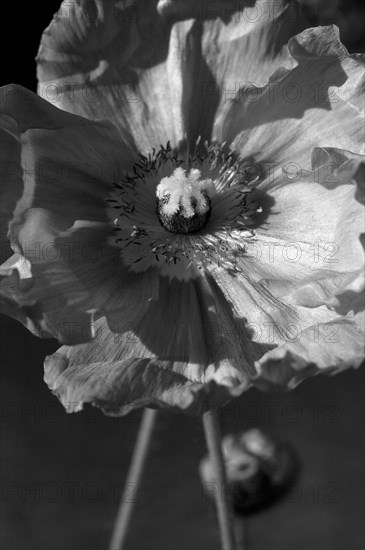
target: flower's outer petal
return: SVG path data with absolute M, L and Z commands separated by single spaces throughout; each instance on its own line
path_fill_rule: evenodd
M 23 174 L 24 186 L 24 193 L 16 208 L 15 218 L 28 208 L 46 208 L 62 216 L 71 225 L 77 219 L 86 219 L 106 222 L 105 205 L 104 199 L 110 192 L 112 185 L 134 158 L 133 154 L 125 145 L 115 127 L 108 122 L 91 122 L 83 118 L 61 111 L 29 90 L 16 85 L 2 87 L 0 93 L 2 121 L 7 125 L 11 124 L 18 137 L 19 149 L 16 159 L 12 153 L 11 161 L 15 171 Z M 2 182 L 5 193 L 12 185 L 11 174 L 6 174 Z M 8 156 L 12 152 L 5 146 L 2 150 L 2 156 L 5 166 L 9 163 Z
M 270 347 L 252 343 L 244 321 L 232 317 L 231 308 L 212 279 L 199 276 L 191 280 L 183 281 L 161 277 L 158 300 L 150 300 L 147 310 L 141 305 L 131 324 L 129 313 L 124 309 L 96 322 L 96 338 L 88 344 L 62 348 L 55 354 L 47 359 L 45 366 L 46 382 L 58 396 L 69 412 L 81 410 L 83 403 L 89 402 L 101 407 L 106 412 L 112 414 L 125 414 L 133 408 L 144 406 L 167 407 L 198 413 L 215 406 L 219 406 L 248 387 L 250 378 L 255 376 L 254 364 Z
M 100 319 L 95 323 L 96 337 L 92 342 L 70 347 L 66 345 L 45 360 L 45 381 L 60 400 L 68 412 L 79 412 L 87 402 L 99 407 L 108 415 L 123 415 L 138 407 L 168 408 L 198 414 L 213 407 L 218 407 L 245 391 L 253 384 L 262 389 L 289 389 L 305 378 L 319 372 L 333 373 L 359 364 L 363 338 L 358 318 L 332 317 L 331 323 L 314 322 L 305 326 L 300 334 L 288 332 L 286 340 L 280 345 L 255 344 L 251 339 L 250 328 L 244 318 L 238 318 L 211 277 L 196 280 L 183 290 L 180 282 L 181 295 L 175 293 L 171 305 L 168 300 L 168 290 L 170 283 L 161 280 L 160 297 L 147 312 L 142 311 L 129 330 L 124 330 L 123 312 L 113 320 Z M 199 293 L 199 301 L 192 291 L 195 285 Z M 317 319 L 327 319 L 318 312 Z M 277 357 L 289 359 L 282 363 Z
M 255 384 L 258 388 L 271 391 L 279 389 L 292 389 L 304 379 L 321 373 L 330 375 L 338 373 L 349 368 L 357 368 L 363 363 L 365 350 L 364 311 L 352 317 L 340 317 L 327 324 L 317 323 L 304 331 L 294 341 L 278 347 L 265 354 L 256 365 L 258 374 Z
M 130 359 L 125 361 L 115 362 L 96 363 L 73 366 L 68 366 L 68 362 L 64 355 L 56 353 L 45 361 L 45 380 L 49 387 L 59 399 L 68 413 L 77 412 L 83 409 L 84 404 L 92 404 L 102 409 L 104 413 L 113 416 L 125 415 L 135 409 L 144 407 L 157 408 L 167 408 L 188 413 L 201 414 L 207 410 L 224 405 L 234 394 L 239 395 L 239 390 L 233 390 L 226 386 L 217 384 L 213 380 L 205 384 L 190 381 L 183 376 L 172 371 L 162 370 L 147 359 Z
M 363 305 L 361 311 L 355 314 L 351 312 L 345 316 L 341 316 L 324 305 L 315 307 L 305 307 L 291 304 L 274 296 L 263 283 L 258 283 L 246 277 L 230 277 L 223 271 L 212 270 L 212 276 L 220 286 L 225 297 L 230 302 L 232 311 L 236 318 L 244 314 L 247 321 L 245 328 L 250 334 L 251 345 L 256 342 L 262 351 L 268 346 L 272 348 L 255 361 L 256 377 L 249 376 L 249 385 L 253 384 L 263 390 L 285 390 L 292 389 L 303 380 L 321 372 L 325 374 L 334 374 L 349 368 L 358 367 L 364 358 L 365 346 L 365 336 L 363 324 Z M 245 356 L 250 356 L 245 349 Z M 248 388 L 243 387 L 243 392 Z
M 250 335 L 249 339 L 263 347 L 267 346 L 281 346 L 298 334 L 316 322 L 330 323 L 338 315 L 323 305 L 314 308 L 310 308 L 291 303 L 284 297 L 276 296 L 266 281 L 256 280 L 249 275 L 249 265 L 246 273 L 238 273 L 232 274 L 223 269 L 216 267 L 210 269 L 210 274 L 222 291 L 225 298 L 230 305 L 233 315 L 238 319 L 246 319 L 245 327 Z M 244 354 L 247 355 L 247 348 Z
M 140 151 L 147 151 L 161 143 L 165 144 L 169 140 L 175 145 L 183 139 L 181 115 L 176 108 L 181 102 L 182 77 L 180 73 L 181 57 L 179 37 L 169 35 L 169 27 L 159 15 L 154 1 L 147 0 L 139 2 L 94 1 L 88 2 L 63 2 L 59 11 L 43 35 L 38 55 L 39 94 L 61 108 L 94 119 L 99 118 L 108 119 L 116 125 L 131 143 L 137 144 Z M 186 29 L 185 35 L 189 30 L 189 23 Z
M 200 134 L 205 139 L 210 139 L 214 116 L 240 84 L 249 82 L 264 85 L 273 71 L 280 66 L 292 66 L 286 44 L 288 39 L 306 26 L 295 3 L 281 0 L 272 4 L 259 0 L 252 5 L 244 1 L 226 2 L 214 1 L 158 2 L 142 0 L 133 2 L 65 2 L 43 35 L 37 59 L 38 65 L 39 94 L 61 108 L 91 118 L 104 118 L 110 120 L 144 152 L 169 140 L 174 147 L 183 140 L 186 132 L 193 143 Z
M 116 274 L 123 273 L 122 263 L 117 261 L 118 253 L 108 242 L 111 229 L 105 200 L 115 179 L 131 157 L 128 149 L 120 138 L 116 129 L 109 123 L 95 123 L 61 111 L 31 92 L 18 86 L 8 86 L 1 89 L 1 123 L 7 138 L 2 149 L 2 166 L 6 168 L 1 183 L 5 201 L 0 201 L 6 224 L 2 237 L 7 229 L 11 246 L 17 254 L 2 265 L 2 299 L 5 311 L 20 319 L 35 333 L 44 337 L 54 336 L 63 342 L 72 343 L 93 337 L 92 323 L 95 312 L 102 308 L 112 294 L 112 289 L 119 285 Z
M 325 149 L 316 148 L 312 156 L 312 171 L 294 173 L 293 179 L 283 177 L 281 170 L 266 179 L 251 194 L 251 199 L 263 205 L 263 212 L 257 214 L 262 219 L 255 229 L 255 239 L 247 245 L 245 254 L 237 260 L 240 271 L 233 276 L 223 270 L 215 275 L 220 280 L 219 285 L 225 289 L 235 289 L 230 301 L 236 304 L 239 314 L 243 314 L 250 303 L 244 292 L 239 292 L 240 286 L 248 291 L 252 283 L 259 292 L 264 290 L 276 300 L 294 308 L 301 307 L 303 312 L 307 311 L 308 323 L 312 320 L 313 310 L 324 305 L 342 315 L 363 309 L 364 291 L 364 216 L 363 198 L 364 180 L 364 157 L 347 151 L 329 148 Z M 260 323 L 261 310 L 269 311 L 270 307 L 253 307 L 246 314 L 250 322 Z M 270 201 L 265 201 L 265 189 L 270 190 Z M 280 311 L 279 303 L 275 308 Z
M 134 353 L 139 357 L 147 356 L 160 364 L 162 368 L 172 369 L 193 381 L 206 383 L 213 378 L 218 383 L 228 379 L 235 385 L 244 382 L 253 372 L 252 363 L 271 347 L 263 347 L 251 342 L 250 335 L 245 326 L 245 320 L 234 317 L 230 306 L 221 291 L 209 275 L 203 277 L 199 272 L 193 278 L 182 279 L 160 276 L 158 292 L 154 298 L 149 300 L 148 307 L 136 306 L 133 321 L 126 307 L 107 316 L 107 322 L 113 333 L 123 335 L 127 330 L 133 333 L 134 346 L 118 349 L 118 359 Z M 136 302 L 132 295 L 131 302 Z
M 339 314 L 345 314 L 351 311 L 357 312 L 365 309 L 365 260 L 364 256 L 365 244 L 365 213 L 363 208 L 360 214 L 359 207 L 355 210 L 359 211 L 358 224 L 355 223 L 356 217 L 351 215 L 351 208 L 346 205 L 336 233 L 338 244 L 342 249 L 341 260 L 343 264 L 348 259 L 350 274 L 344 284 L 341 279 L 334 278 L 330 296 L 326 302 L 328 306 L 334 308 Z M 312 160 L 312 167 L 326 167 L 327 174 L 332 171 L 332 179 L 338 183 L 348 183 L 356 186 L 355 193 L 355 198 L 364 208 L 365 204 L 365 156 L 338 149 L 328 148 L 317 148 L 313 151 Z M 355 269 L 355 254 L 358 255 L 357 260 L 359 268 Z M 347 258 L 342 252 L 346 252 Z
M 25 320 L 24 324 L 36 335 L 44 338 L 55 337 L 62 343 L 71 344 L 87 341 L 94 336 L 94 320 L 101 315 L 110 314 L 123 308 L 123 316 L 129 316 L 129 322 L 133 322 L 133 308 L 142 307 L 155 293 L 155 276 L 148 272 L 138 274 L 128 272 L 119 256 L 119 251 L 107 243 L 111 231 L 108 225 L 84 221 L 78 221 L 68 230 L 61 230 L 54 216 L 50 217 L 48 212 L 40 209 L 30 209 L 25 213 L 17 234 L 18 247 L 23 251 L 23 255 L 16 254 L 1 266 L 2 284 L 1 295 L 4 299 L 4 312 L 18 319 L 20 315 Z
M 331 374 L 360 364 L 364 354 L 365 336 L 363 326 L 364 302 L 364 189 L 365 183 L 364 156 L 347 151 L 330 148 L 316 148 L 312 155 L 312 171 L 305 171 L 290 183 L 280 174 L 272 174 L 258 186 L 258 193 L 252 192 L 252 201 L 263 199 L 265 189 L 269 189 L 271 201 L 267 202 L 267 211 L 258 212 L 261 221 L 255 229 L 255 238 L 242 257 L 237 259 L 237 269 L 230 271 L 218 266 L 212 267 L 210 273 L 222 291 L 237 318 L 247 318 L 246 330 L 252 330 L 252 340 L 263 345 L 275 345 L 273 349 L 264 354 L 255 364 L 258 374 L 253 383 L 262 389 L 290 389 L 306 378 L 320 372 Z
M 287 47 L 288 40 L 309 25 L 301 15 L 299 6 L 294 2 L 281 1 L 272 3 L 259 0 L 255 2 L 202 2 L 207 12 L 207 18 L 204 22 L 202 30 L 202 55 L 206 64 L 205 75 L 201 69 L 197 71 L 200 76 L 193 91 L 193 104 L 195 108 L 193 121 L 197 121 L 194 130 L 189 126 L 190 134 L 195 137 L 201 135 L 205 139 L 211 140 L 215 118 L 219 120 L 225 113 L 228 105 L 242 86 L 264 86 L 274 71 L 281 67 L 292 67 L 292 60 Z
M 103 239 L 103 228 L 90 226 L 84 223 L 79 227 L 61 231 L 58 226 L 56 217 L 50 215 L 49 211 L 38 209 L 29 209 L 23 215 L 23 220 L 19 221 L 15 249 L 21 250 L 1 265 L 1 294 L 6 304 L 11 305 L 17 319 L 20 311 L 25 314 L 25 326 L 38 336 L 46 338 L 53 337 L 64 343 L 72 343 L 86 341 L 93 337 L 93 326 L 94 314 L 101 307 L 96 294 L 100 282 L 110 273 L 102 268 L 106 254 L 112 261 L 113 257 L 106 247 L 106 238 Z M 82 228 L 87 229 L 87 240 L 82 238 Z M 99 253 L 103 254 L 103 259 L 95 258 Z M 9 309 L 5 308 L 4 312 L 9 314 Z
M 243 155 L 254 159 L 255 161 L 282 167 L 295 164 L 301 168 L 308 169 L 308 152 L 317 146 L 340 148 L 364 155 L 364 106 L 363 97 L 365 81 L 364 58 L 360 54 L 350 55 L 338 39 L 335 26 L 307 29 L 289 41 L 289 49 L 297 65 L 291 70 L 283 69 L 274 73 L 267 85 L 261 88 L 242 88 L 237 94 L 236 101 L 231 103 L 216 124 L 215 136 L 218 140 L 232 142 L 232 148 Z

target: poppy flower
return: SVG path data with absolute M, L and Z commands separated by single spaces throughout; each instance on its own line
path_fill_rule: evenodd
M 146 2 L 110 2 L 64 3 L 43 36 L 38 56 L 39 96 L 16 86 L 2 88 L 3 175 L 2 182 L 4 231 L 14 252 L 1 267 L 3 309 L 41 337 L 55 337 L 64 345 L 45 361 L 45 381 L 70 413 L 90 402 L 109 414 L 124 414 L 137 407 L 165 407 L 197 413 L 221 405 L 254 385 L 262 389 L 291 389 L 307 377 L 320 373 L 332 374 L 361 364 L 363 353 L 363 271 L 364 137 L 362 93 L 364 86 L 363 61 L 359 55 L 350 55 L 340 42 L 334 27 L 307 28 L 290 3 Z

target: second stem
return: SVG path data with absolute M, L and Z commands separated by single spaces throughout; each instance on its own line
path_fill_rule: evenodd
M 219 490 L 215 492 L 215 499 L 220 531 L 221 543 L 222 550 L 237 550 L 234 527 L 234 521 L 232 507 L 228 495 L 228 488 L 226 471 L 222 449 L 221 438 L 218 414 L 217 410 L 214 409 L 203 414 L 203 426 L 207 445 L 216 483 L 218 484 Z

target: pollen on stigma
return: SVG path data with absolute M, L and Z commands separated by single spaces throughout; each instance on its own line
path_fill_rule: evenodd
M 177 167 L 169 177 L 162 178 L 156 189 L 157 203 L 157 213 L 161 224 L 169 231 L 175 233 L 192 233 L 198 231 L 204 227 L 209 219 L 211 211 L 211 199 L 215 193 L 215 188 L 212 178 L 202 179 L 200 170 L 195 168 L 187 171 L 181 167 Z

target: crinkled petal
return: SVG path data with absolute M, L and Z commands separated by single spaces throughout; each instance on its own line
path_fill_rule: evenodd
M 93 403 L 109 414 L 123 414 L 136 407 L 145 406 L 171 407 L 191 412 L 199 412 L 215 406 L 219 406 L 248 387 L 250 378 L 255 376 L 254 362 L 271 348 L 252 342 L 244 320 L 233 317 L 231 309 L 222 293 L 211 278 L 204 278 L 198 274 L 196 278 L 185 281 L 161 277 L 158 298 L 150 300 L 147 309 L 141 305 L 136 307 L 133 319 L 124 308 L 95 324 L 96 338 L 88 344 L 62 348 L 45 362 L 46 381 L 69 412 L 81 410 L 84 403 Z
M 340 317 L 327 324 L 316 323 L 299 334 L 289 342 L 270 351 L 262 357 L 256 365 L 258 374 L 255 384 L 258 388 L 271 391 L 279 389 L 286 389 L 291 390 L 303 380 L 307 378 L 321 373 L 331 375 L 341 372 L 349 368 L 357 368 L 363 363 L 365 350 L 364 311 L 351 318 Z
M 350 55 L 340 42 L 334 26 L 307 29 L 289 41 L 289 49 L 296 66 L 291 69 L 281 69 L 275 72 L 266 86 L 261 88 L 244 86 L 237 94 L 236 100 L 230 104 L 217 122 L 215 129 L 216 140 L 232 142 L 232 147 L 242 155 L 263 163 L 267 169 L 277 166 L 284 170 L 296 168 L 308 169 L 308 152 L 317 146 L 340 148 L 364 155 L 364 105 L 363 98 L 365 82 L 364 57 L 360 55 Z
M 37 209 L 29 209 L 23 216 L 17 235 L 17 248 L 23 254 L 16 254 L 1 266 L 2 281 L 1 288 L 1 295 L 7 302 L 11 300 L 15 312 L 19 309 L 26 314 L 26 325 L 35 335 L 46 338 L 53 337 L 62 342 L 72 343 L 88 340 L 93 337 L 93 322 L 95 313 L 101 306 L 96 294 L 100 289 L 98 283 L 110 284 L 106 277 L 111 277 L 109 266 L 105 265 L 105 256 L 109 256 L 109 260 L 113 260 L 113 252 L 106 247 L 105 228 L 96 226 L 89 227 L 85 222 L 82 227 L 87 231 L 87 238 L 82 238 L 82 228 L 61 231 L 57 226 L 57 219 L 51 217 L 48 211 Z M 99 258 L 101 253 L 104 257 Z
M 187 133 L 192 144 L 199 135 L 210 140 L 214 115 L 242 82 L 266 83 L 273 70 L 290 62 L 286 45 L 288 39 L 305 27 L 296 4 L 281 0 L 272 5 L 260 0 L 252 6 L 243 1 L 235 2 L 159 2 L 144 0 L 126 3 L 112 2 L 63 3 L 59 12 L 43 35 L 38 55 L 39 92 L 41 96 L 66 110 L 91 118 L 105 118 L 110 120 L 144 152 L 169 140 L 175 147 Z
M 364 211 L 361 196 L 364 185 L 364 157 L 343 150 L 316 148 L 312 156 L 312 171 L 294 173 L 293 179 L 285 178 L 280 171 L 264 180 L 250 196 L 258 205 L 269 189 L 271 202 L 262 202 L 264 211 L 258 215 L 265 221 L 255 228 L 255 239 L 247 245 L 246 251 L 238 261 L 239 268 L 252 282 L 264 288 L 275 297 L 288 305 L 301 306 L 312 309 L 324 305 L 342 314 L 362 309 L 364 285 Z M 242 277 L 238 272 L 236 279 L 244 284 Z M 229 279 L 229 273 L 221 276 Z
M 5 192 L 13 186 L 12 174 L 22 173 L 25 189 L 15 211 L 15 217 L 26 209 L 31 207 L 46 208 L 62 216 L 70 226 L 76 219 L 84 219 L 103 221 L 107 219 L 104 200 L 111 188 L 122 172 L 134 159 L 133 152 L 126 147 L 115 127 L 107 122 L 92 123 L 80 117 L 63 112 L 41 99 L 35 94 L 20 86 L 12 85 L 1 88 L 0 92 L 2 120 L 6 129 L 11 123 L 13 134 L 17 133 L 19 148 L 17 158 L 7 146 L 2 149 L 3 164 L 10 167 L 2 182 L 2 186 Z
M 364 337 L 362 323 L 364 308 L 364 210 L 363 206 L 364 170 L 364 157 L 350 152 L 331 148 L 324 149 L 316 148 L 312 156 L 312 171 L 303 173 L 295 183 L 290 183 L 281 177 L 267 178 L 249 200 L 260 202 L 265 195 L 262 189 L 269 189 L 273 202 L 266 202 L 267 212 L 260 212 L 261 224 L 255 228 L 255 240 L 249 243 L 243 256 L 237 258 L 236 269 L 231 271 L 219 266 L 211 267 L 210 273 L 222 291 L 236 317 L 245 317 L 247 321 L 246 329 L 252 331 L 252 340 L 263 345 L 275 346 L 254 364 L 259 373 L 254 383 L 270 388 L 269 380 L 273 380 L 272 387 L 291 388 L 300 381 L 318 372 L 333 373 L 352 366 L 358 366 L 364 351 Z M 330 338 L 339 332 L 339 340 Z
M 162 369 L 152 361 L 145 359 L 130 359 L 125 361 L 115 362 L 96 363 L 73 366 L 68 366 L 68 362 L 64 355 L 56 353 L 45 361 L 45 380 L 49 387 L 59 399 L 68 413 L 77 412 L 83 409 L 84 404 L 91 404 L 102 409 L 104 413 L 113 416 L 125 415 L 134 410 L 142 407 L 159 408 L 166 408 L 190 414 L 200 414 L 212 408 L 221 406 L 231 399 L 234 394 L 239 395 L 241 390 L 218 384 L 213 380 L 205 384 L 190 381 L 182 375 Z
M 281 336 L 281 344 L 271 339 L 272 344 L 253 342 L 252 329 L 245 318 L 239 318 L 210 275 L 186 283 L 161 281 L 159 300 L 151 303 L 147 311 L 141 309 L 131 324 L 122 312 L 109 320 L 101 319 L 95 323 L 96 337 L 92 342 L 71 347 L 65 346 L 47 358 L 45 365 L 45 381 L 60 400 L 68 412 L 78 412 L 88 403 L 101 408 L 106 414 L 121 415 L 143 406 L 181 410 L 198 415 L 211 408 L 220 406 L 254 385 L 262 389 L 289 389 L 307 377 L 322 371 L 328 374 L 358 365 L 361 355 L 363 337 L 358 318 L 328 317 L 332 322 L 322 323 L 326 316 L 317 312 L 318 323 L 311 322 L 298 331 L 298 327 L 287 326 Z M 176 284 L 180 287 L 180 293 L 167 291 L 176 291 Z
M 5 310 L 22 319 L 36 334 L 46 337 L 53 336 L 64 342 L 82 341 L 93 336 L 92 323 L 95 312 L 104 308 L 118 285 L 117 274 L 122 278 L 124 268 L 114 247 L 108 244 L 111 226 L 105 200 L 115 180 L 133 156 L 120 138 L 117 130 L 109 123 L 95 123 L 61 111 L 20 86 L 8 86 L 1 89 L 1 121 L 7 138 L 2 149 L 2 165 L 5 169 L 1 187 L 6 201 L 1 203 L 9 231 L 10 243 L 17 256 L 2 266 L 2 295 Z

